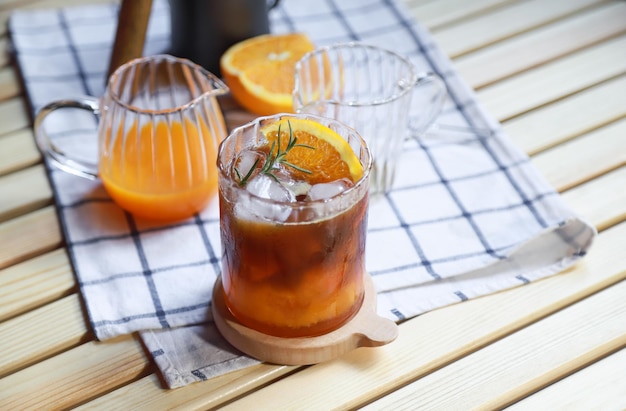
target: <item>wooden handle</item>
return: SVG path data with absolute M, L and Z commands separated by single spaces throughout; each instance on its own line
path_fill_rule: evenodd
M 121 65 L 128 61 L 142 56 L 146 33 L 152 5 L 152 0 L 123 0 L 121 4 L 118 19 L 118 23 L 115 40 L 111 56 L 107 79 Z
M 397 338 L 399 330 L 396 323 L 389 319 L 381 317 L 377 314 L 374 306 L 364 313 L 358 324 L 360 328 L 360 333 L 357 345 L 359 347 L 376 347 L 388 344 Z M 359 332 L 355 332 L 357 335 Z

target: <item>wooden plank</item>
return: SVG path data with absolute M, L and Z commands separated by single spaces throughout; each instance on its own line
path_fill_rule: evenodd
M 573 52 L 626 32 L 626 5 L 622 2 L 611 2 L 549 25 L 498 43 L 475 52 L 455 59 L 455 66 L 465 80 L 475 89 L 482 87 Z
M 52 203 L 52 190 L 48 182 L 44 166 L 40 164 L 4 176 L 0 176 L 0 192 L 3 194 L 0 197 L 0 222 L 4 221 L 48 205 Z
M 73 294 L 42 307 L 4 322 L 0 324 L 0 335 L 9 336 L 0 340 L 0 377 L 10 374 L 18 370 L 43 360 L 75 346 L 88 339 L 88 332 L 82 312 L 78 294 Z
M 532 157 L 532 162 L 558 191 L 563 191 L 599 176 L 610 171 L 626 165 L 626 119 L 622 119 L 557 147 L 540 153 Z
M 514 118 L 504 123 L 503 128 L 515 144 L 531 155 L 552 147 L 626 116 L 626 76 L 619 77 L 578 93 L 567 98 Z
M 52 205 L 19 217 L 0 224 L 0 269 L 20 262 L 52 250 L 61 246 L 62 242 L 62 238 L 55 211 Z
M 15 97 L 21 95 L 21 86 L 17 78 L 14 68 L 10 66 L 6 66 L 8 67 L 0 68 L 0 101 Z
M 626 409 L 626 395 L 624 395 L 624 381 L 626 381 L 626 348 L 621 350 L 555 383 L 507 408 L 507 411 L 535 410 L 544 409 L 593 410 Z
M 7 376 L 0 380 L 0 404 L 16 409 L 67 408 L 101 395 L 114 388 L 120 389 L 89 404 L 85 409 L 126 409 L 138 399 L 137 405 L 150 405 L 155 409 L 170 409 L 176 405 L 185 404 L 187 408 L 202 409 L 224 402 L 238 395 L 292 372 L 296 367 L 263 364 L 211 379 L 209 384 L 195 384 L 175 390 L 164 389 L 161 380 L 154 374 L 146 378 L 136 379 L 153 371 L 139 343 L 133 336 L 128 335 L 104 342 L 91 341 Z M 24 325 L 10 323 L 24 338 L 16 340 L 21 344 L 7 344 L 8 351 L 2 351 L 2 355 L 7 354 L 7 361 L 13 361 L 14 356 L 23 362 L 30 362 L 30 355 L 36 355 L 36 351 L 48 352 L 61 346 L 85 337 L 84 328 L 76 325 L 82 323 L 75 315 L 81 311 L 76 308 L 78 298 L 74 295 L 37 311 L 40 325 L 45 331 L 38 334 L 37 341 L 33 341 L 30 325 L 36 322 L 22 315 Z M 58 319 L 51 320 L 67 311 L 73 324 L 62 324 L 63 332 L 55 336 L 59 323 Z M 49 307 L 51 313 L 39 313 Z M 16 347 L 12 345 L 22 345 L 27 348 Z M 46 325 L 44 317 L 49 317 Z
M 136 336 L 128 335 L 105 342 L 89 342 L 5 377 L 0 380 L 0 403 L 4 408 L 13 410 L 22 409 L 68 409 L 87 400 L 124 385 L 148 374 L 150 368 L 141 345 Z
M 0 136 L 28 127 L 31 122 L 26 109 L 26 104 L 21 97 L 16 97 L 11 99 L 0 102 Z
M 101 410 L 106 411 L 118 409 L 173 410 L 203 410 L 212 409 L 238 396 L 282 377 L 297 368 L 293 366 L 283 366 L 262 364 L 240 370 L 212 379 L 208 382 L 193 384 L 173 390 L 164 390 L 158 377 L 154 374 L 120 388 L 79 407 L 74 410 Z
M 562 197 L 565 202 L 571 205 L 577 213 L 595 224 L 598 230 L 603 230 L 626 220 L 626 190 L 624 189 L 626 182 L 626 167 L 622 167 L 616 170 L 594 179 L 590 182 L 576 187 L 563 193 Z
M 465 19 L 474 17 L 482 13 L 489 12 L 503 5 L 510 3 L 515 0 L 475 0 L 470 2 L 463 0 L 438 0 L 419 4 L 411 1 L 405 2 L 412 16 L 431 30 L 436 30 L 443 26 L 452 24 Z
M 454 58 L 483 47 L 550 23 L 578 12 L 595 5 L 602 3 L 602 0 L 579 0 L 546 2 L 542 0 L 530 0 L 518 2 L 458 23 L 448 28 L 433 31 L 434 38 L 448 56 Z
M 225 407 L 224 409 L 254 409 L 260 404 L 269 409 L 300 409 L 305 398 L 309 409 L 354 409 L 387 392 L 423 376 L 441 367 L 513 332 L 597 291 L 626 278 L 626 261 L 620 253 L 623 247 L 621 241 L 626 235 L 626 224 L 620 224 L 601 233 L 585 261 L 562 274 L 518 288 L 430 312 L 400 324 L 400 334 L 397 340 L 387 346 L 371 349 L 358 349 L 336 360 L 306 368 L 286 378 L 253 392 Z M 126 400 L 136 404 L 147 401 L 156 403 L 170 393 L 154 389 L 147 393 L 125 390 Z M 212 383 L 207 381 L 207 389 Z
M 26 128 L 0 137 L 0 175 L 6 174 L 19 169 L 27 167 L 41 161 L 41 157 L 35 144 L 32 129 Z
M 623 54 L 626 49 L 626 36 L 622 35 L 618 37 L 552 62 L 481 89 L 477 93 L 479 98 L 484 104 L 487 110 L 499 120 L 503 121 L 559 99 L 563 98 L 612 78 L 626 73 L 626 59 Z
M 390 410 L 407 409 L 412 404 L 418 404 L 425 409 L 500 409 L 595 361 L 609 353 L 626 346 L 626 281 L 615 285 L 507 337 L 413 383 L 396 391 L 368 406 L 364 410 Z M 626 376 L 626 372 L 621 370 L 622 376 Z
M 76 290 L 75 281 L 68 257 L 64 249 L 58 249 L 53 251 L 12 266 L 0 271 L 0 314 L 0 322 L 46 304 L 67 295 Z

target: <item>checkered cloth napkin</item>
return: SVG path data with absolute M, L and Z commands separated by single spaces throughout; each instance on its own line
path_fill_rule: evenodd
M 357 40 L 392 49 L 410 58 L 422 70 L 435 72 L 445 80 L 448 88 L 447 101 L 436 125 L 426 134 L 409 140 L 400 159 L 393 191 L 371 203 L 365 263 L 378 290 L 378 313 L 399 322 L 435 308 L 528 283 L 561 271 L 585 255 L 596 230 L 573 214 L 532 166 L 527 157 L 510 144 L 497 122 L 487 114 L 426 30 L 410 18 L 397 0 L 331 0 L 323 2 L 284 0 L 271 13 L 271 28 L 274 33 L 305 31 L 318 45 Z M 152 225 L 136 220 L 112 203 L 100 184 L 48 167 L 62 226 L 91 325 L 99 340 L 138 331 L 171 388 L 257 363 L 229 346 L 214 329 L 210 312 L 211 289 L 220 271 L 219 211 L 216 202 L 194 217 L 174 225 Z M 33 113 L 51 100 L 80 95 L 101 96 L 116 24 L 117 5 L 96 5 L 61 9 L 16 11 L 10 17 L 10 33 Z M 96 120 L 89 113 L 67 110 L 45 122 L 58 147 L 93 160 Z M 154 2 L 144 55 L 166 52 L 169 44 L 169 5 L 162 0 Z

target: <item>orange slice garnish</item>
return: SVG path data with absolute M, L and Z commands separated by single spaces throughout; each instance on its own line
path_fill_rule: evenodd
M 308 171 L 308 173 L 291 167 L 290 172 L 295 179 L 312 184 L 326 183 L 346 178 L 355 183 L 363 176 L 363 166 L 347 141 L 330 128 L 313 120 L 296 118 L 284 118 L 265 126 L 260 130 L 271 144 L 278 141 L 278 132 L 280 128 L 280 151 L 285 151 L 290 140 L 290 132 L 297 140 L 297 145 L 287 152 L 285 159 L 288 163 Z

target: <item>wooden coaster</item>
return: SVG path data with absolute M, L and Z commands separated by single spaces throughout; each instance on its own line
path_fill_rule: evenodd
M 354 317 L 337 330 L 320 336 L 312 337 L 284 338 L 268 335 L 249 328 L 239 323 L 226 307 L 221 277 L 218 277 L 213 289 L 212 311 L 216 326 L 225 339 L 241 351 L 261 361 L 287 365 L 299 365 L 314 364 L 332 359 L 359 347 L 375 347 L 384 345 L 393 341 L 398 336 L 398 328 L 394 321 L 378 316 L 376 312 L 376 301 L 377 297 L 373 283 L 369 274 L 365 272 L 364 279 L 365 296 L 361 307 Z

